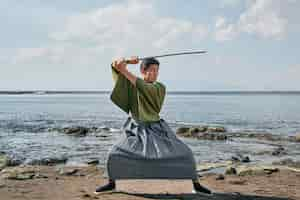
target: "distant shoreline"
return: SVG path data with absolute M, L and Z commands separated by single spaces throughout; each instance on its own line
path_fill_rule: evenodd
M 300 91 L 169 91 L 168 94 L 179 95 L 282 95 L 300 95 Z M 0 95 L 19 95 L 28 94 L 43 95 L 48 94 L 46 95 L 53 94 L 109 94 L 112 92 L 110 91 L 64 91 L 44 90 L 46 91 L 38 90 L 34 91 L 34 90 L 22 91 L 0 91 Z

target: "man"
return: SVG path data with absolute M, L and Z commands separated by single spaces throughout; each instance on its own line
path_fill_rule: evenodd
M 123 132 L 122 137 L 118 143 L 114 145 L 109 154 L 107 162 L 107 167 L 109 178 L 109 182 L 105 185 L 97 188 L 96 193 L 114 189 L 115 187 L 115 180 L 120 179 L 192 179 L 195 190 L 200 192 L 211 193 L 208 189 L 200 185 L 197 177 L 195 161 L 192 152 L 187 145 L 182 142 L 164 120 L 160 118 L 159 113 L 162 107 L 165 97 L 166 91 L 166 86 L 157 80 L 159 72 L 159 61 L 154 58 L 150 58 L 143 60 L 140 66 L 140 70 L 142 78 L 137 77 L 127 69 L 127 63 L 136 65 L 139 61 L 137 57 L 133 57 L 129 60 L 121 59 L 114 60 L 111 66 L 115 85 L 111 95 L 111 99 L 117 106 L 130 115 L 123 126 Z

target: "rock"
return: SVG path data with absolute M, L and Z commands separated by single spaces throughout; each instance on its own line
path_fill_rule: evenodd
M 91 160 L 86 163 L 90 165 L 95 165 L 99 164 L 99 160 L 97 159 L 93 160 Z
M 49 158 L 44 158 L 37 160 L 32 160 L 26 163 L 26 164 L 31 165 L 47 165 L 52 166 L 56 164 L 67 163 L 65 162 L 69 159 L 65 157 L 51 158 L 51 157 Z
M 232 156 L 231 159 L 232 161 L 236 162 L 240 162 L 240 159 L 237 157 L 236 156 Z
M 92 197 L 90 194 L 86 193 L 87 194 L 83 194 L 82 197 L 83 198 L 87 198 L 91 199 Z
M 79 137 L 86 136 L 87 132 L 88 134 L 89 129 L 85 127 L 81 127 L 79 126 L 77 127 L 71 127 L 65 128 L 64 127 L 63 132 L 66 134 Z
M 22 164 L 24 162 L 25 158 L 21 158 L 15 155 L 9 155 L 8 157 L 8 161 L 7 166 L 9 167 L 13 167 L 18 166 Z
M 224 134 L 216 134 L 215 139 L 218 140 L 226 140 L 229 138 Z
M 225 178 L 226 177 L 222 174 L 218 174 L 215 179 L 218 180 L 224 180 Z
M 206 132 L 208 128 L 208 126 L 200 126 L 202 127 L 197 127 L 199 132 Z
M 176 130 L 176 134 L 177 134 L 184 137 L 191 137 L 199 139 L 216 140 L 226 140 L 227 138 L 228 137 L 224 134 L 216 134 L 219 133 L 226 132 L 226 129 L 223 127 L 214 127 L 202 126 L 198 126 L 196 127 L 190 127 L 192 128 L 186 127 L 180 127 Z
M 273 156 L 277 156 L 286 155 L 287 154 L 286 150 L 281 146 L 277 147 L 273 152 L 272 150 L 272 153 Z
M 0 183 L 0 189 L 6 187 L 6 184 L 1 182 Z
M 16 176 L 12 176 L 7 179 L 20 180 L 26 180 L 31 179 L 36 175 L 33 173 L 26 173 L 24 174 L 17 174 Z
M 178 134 L 185 133 L 189 131 L 189 127 L 179 127 L 178 129 L 177 127 L 176 134 Z
M 210 163 L 202 163 L 198 165 L 197 166 L 197 171 L 199 172 L 208 171 L 212 169 L 223 167 L 225 167 L 230 165 L 233 163 L 230 161 L 225 161 L 227 162 Z
M 14 159 L 10 158 L 8 162 L 7 166 L 12 167 L 18 166 L 22 164 L 24 160 L 23 158 L 23 160 L 19 159 Z
M 98 132 L 99 131 L 98 127 L 91 127 L 90 129 L 89 127 L 89 132 Z
M 266 150 L 261 150 L 253 153 L 255 154 L 253 155 L 265 155 L 266 154 L 271 155 L 272 153 L 272 151 Z
M 271 164 L 275 165 L 280 165 L 296 168 L 300 168 L 300 161 L 295 161 L 289 158 L 281 160 L 280 161 L 276 161 Z
M 236 156 L 232 156 L 231 159 L 232 161 L 237 162 L 242 162 L 246 163 L 250 162 L 250 158 L 248 156 L 244 156 L 241 154 L 237 154 Z
M 93 127 L 88 129 L 90 130 L 87 132 L 89 132 L 98 133 L 96 134 L 101 133 L 109 133 L 110 132 L 110 128 L 108 127 Z
M 247 155 L 246 157 L 243 157 L 241 161 L 242 162 L 246 163 L 250 162 L 250 159 Z
M 296 142 L 300 142 L 300 133 L 299 133 L 295 135 L 295 140 Z
M 41 179 L 42 178 L 46 178 L 44 179 L 48 178 L 48 176 L 38 173 L 34 175 L 34 178 Z
M 100 134 L 102 135 L 96 135 L 96 137 L 106 138 L 110 136 L 111 135 Z
M 30 168 L 22 167 L 15 167 L 13 168 L 7 168 L 1 171 L 1 177 L 5 179 L 20 180 L 26 180 L 34 178 L 35 174 L 35 173 L 34 169 Z
M 13 167 L 18 166 L 22 164 L 24 162 L 25 158 L 21 158 L 16 156 L 17 155 L 8 155 L 6 156 L 7 158 L 7 167 Z
M 202 126 L 204 127 L 194 127 L 189 129 L 189 131 L 191 134 L 192 135 L 197 135 L 197 133 L 204 132 L 207 130 L 207 126 Z
M 2 179 L 0 179 L 0 189 L 6 187 L 5 181 Z
M 189 136 L 192 137 L 197 137 L 198 135 L 199 132 L 200 134 L 200 129 L 196 127 L 192 127 L 194 128 L 190 128 L 189 131 Z
M 94 127 L 96 126 L 88 127 L 78 126 L 74 126 L 72 127 L 63 127 L 65 128 L 57 127 L 50 128 L 44 129 L 48 132 L 59 132 L 74 136 L 76 136 L 80 137 L 85 136 L 89 133 L 106 133 L 111 131 L 111 129 L 107 127 Z
M 190 134 L 189 129 L 191 128 L 185 127 L 180 127 L 176 130 L 176 134 L 177 134 L 184 137 L 190 137 Z
M 236 168 L 235 168 L 231 166 L 230 166 L 226 168 L 225 173 L 227 175 L 236 175 L 237 173 Z
M 24 160 L 20 159 L 21 158 L 16 158 L 13 156 L 9 156 L 2 153 L 1 155 L 0 153 L 0 170 L 6 167 L 12 167 L 17 166 L 23 163 Z
M 226 132 L 226 129 L 223 127 L 208 127 L 207 130 L 209 132 Z
M 215 137 L 214 134 L 208 133 L 200 133 L 197 135 L 197 139 L 204 140 L 214 140 Z
M 9 161 L 8 157 L 4 154 L 0 154 L 0 171 L 6 167 L 7 167 Z
M 245 156 L 247 157 L 243 157 L 241 161 L 242 162 L 246 163 L 250 162 L 250 160 L 249 156 Z
M 208 133 L 204 132 L 206 133 L 200 133 L 197 135 L 197 139 L 212 140 L 227 140 L 227 136 L 225 134 L 213 133 Z
M 76 175 L 79 171 L 79 169 L 75 168 L 60 168 L 59 171 L 59 175 L 67 176 Z
M 237 175 L 241 176 L 252 175 L 261 175 L 272 174 L 274 172 L 278 172 L 279 170 L 278 168 L 271 166 L 239 166 L 236 168 L 237 174 Z
M 106 131 L 109 132 L 110 130 L 110 128 L 108 127 L 104 127 L 99 129 L 102 131 Z
M 291 140 L 287 137 L 284 137 L 279 135 L 275 135 L 270 133 L 260 132 L 262 133 L 244 132 L 231 132 L 233 133 L 228 133 L 229 136 L 232 137 L 252 138 L 259 139 L 259 140 L 274 141 L 288 141 Z

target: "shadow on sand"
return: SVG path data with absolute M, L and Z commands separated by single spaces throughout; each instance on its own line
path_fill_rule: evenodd
M 111 192 L 111 194 L 120 194 L 131 195 L 135 196 L 140 197 L 155 199 L 169 199 L 176 200 L 174 199 L 183 200 L 292 200 L 294 199 L 286 198 L 272 197 L 266 196 L 248 195 L 237 193 L 221 193 L 205 194 L 201 193 L 189 194 L 149 194 L 131 193 L 119 191 L 113 191 L 115 192 Z

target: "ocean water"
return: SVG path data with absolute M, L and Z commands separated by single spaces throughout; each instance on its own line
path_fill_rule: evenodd
M 49 157 L 68 157 L 68 164 L 79 164 L 92 159 L 100 159 L 100 165 L 104 165 L 110 147 L 114 144 L 121 134 L 119 130 L 126 118 L 125 114 L 110 101 L 108 92 L 97 94 L 44 94 L 0 95 L 0 151 L 10 154 L 22 159 L 24 163 L 29 162 L 34 159 L 41 159 Z M 165 119 L 174 130 L 178 127 L 186 125 L 214 125 L 223 126 L 230 132 L 239 132 L 270 133 L 285 136 L 290 136 L 300 132 L 300 94 L 264 93 L 255 94 L 223 93 L 197 94 L 178 93 L 167 95 L 160 116 Z M 211 162 L 229 159 L 238 152 L 249 156 L 254 161 L 271 161 L 279 158 L 268 155 L 258 155 L 259 151 L 273 150 L 275 146 L 253 140 L 237 138 L 229 141 L 209 141 L 180 138 L 191 147 L 198 162 L 210 161 Z M 109 128 L 108 136 L 104 138 L 91 135 L 84 137 L 73 137 L 54 131 L 38 131 L 53 128 L 72 127 L 70 126 L 103 127 Z M 285 157 L 300 158 L 300 147 L 296 143 L 283 143 L 281 144 L 286 148 L 288 153 Z

